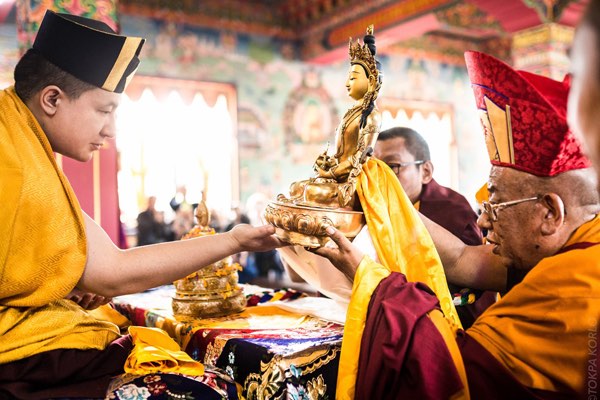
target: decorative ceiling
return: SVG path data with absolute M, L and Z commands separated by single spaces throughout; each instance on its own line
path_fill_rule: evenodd
M 326 63 L 346 59 L 348 37 L 362 37 L 368 24 L 374 24 L 378 47 L 382 51 L 416 52 L 423 51 L 450 60 L 456 56 L 462 63 L 462 53 L 466 47 L 491 53 L 506 59 L 510 48 L 510 38 L 513 33 L 548 22 L 555 22 L 574 27 L 589 0 L 369 0 L 180 0 L 176 1 L 160 0 L 119 0 L 119 11 L 125 14 L 157 17 L 235 33 L 262 35 L 293 43 L 297 50 L 294 57 L 307 62 Z
M 348 37 L 362 37 L 368 24 L 374 24 L 379 52 L 396 52 L 416 54 L 423 52 L 448 62 L 462 62 L 462 54 L 465 48 L 485 51 L 505 59 L 509 57 L 511 37 L 515 32 L 550 22 L 574 27 L 585 8 L 588 0 L 335 0 L 114 0 L 118 5 L 119 14 L 136 15 L 182 23 L 231 34 L 265 36 L 291 45 L 296 50 L 285 56 L 308 62 L 327 63 L 346 59 Z M 10 17 L 15 0 L 0 1 L 0 21 Z

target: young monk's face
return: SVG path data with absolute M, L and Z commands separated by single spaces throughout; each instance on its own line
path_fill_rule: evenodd
M 55 114 L 52 119 L 50 129 L 44 128 L 54 151 L 79 161 L 87 161 L 91 159 L 93 152 L 98 150 L 105 144 L 107 139 L 114 138 L 116 132 L 115 123 L 115 113 L 120 101 L 120 94 L 110 92 L 97 88 L 84 92 L 78 99 L 71 99 L 62 92 L 57 101 Z
M 572 79 L 568 105 L 568 116 L 569 126 L 581 140 L 588 155 L 594 164 L 596 170 L 600 175 L 600 124 L 598 118 L 598 108 L 600 104 L 600 53 L 599 48 L 600 40 L 593 28 L 588 25 L 582 25 L 577 31 L 571 52 L 571 67 Z
M 346 82 L 346 87 L 348 91 L 349 96 L 353 99 L 358 101 L 364 97 L 368 90 L 369 81 L 365 71 L 361 65 L 357 64 L 353 64 L 350 68 L 347 81 Z

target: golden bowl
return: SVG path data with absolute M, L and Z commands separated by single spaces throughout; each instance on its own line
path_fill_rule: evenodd
M 305 247 L 316 248 L 324 246 L 330 239 L 325 232 L 326 226 L 332 226 L 344 234 L 347 238 L 353 239 L 366 223 L 363 212 L 339 209 L 318 208 L 274 201 L 267 205 L 264 216 L 268 223 L 276 227 L 276 236 L 285 242 Z

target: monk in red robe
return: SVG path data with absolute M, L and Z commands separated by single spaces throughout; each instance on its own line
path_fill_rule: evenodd
M 575 398 L 583 391 L 590 357 L 590 335 L 595 334 L 600 310 L 600 212 L 595 174 L 566 123 L 568 84 L 514 69 L 495 58 L 476 52 L 467 52 L 466 61 L 480 115 L 492 166 L 488 183 L 490 197 L 477 223 L 488 231 L 486 245 L 468 246 L 440 226 L 423 217 L 444 265 L 448 280 L 470 287 L 489 290 L 509 290 L 503 298 L 484 312 L 467 331 L 450 329 L 428 287 L 420 283 L 407 283 L 403 273 L 394 273 L 382 280 L 371 298 L 362 341 L 356 385 L 355 398 L 419 398 L 536 399 Z M 374 263 L 333 228 L 327 230 L 339 249 L 323 248 L 318 251 L 347 275 L 365 280 Z

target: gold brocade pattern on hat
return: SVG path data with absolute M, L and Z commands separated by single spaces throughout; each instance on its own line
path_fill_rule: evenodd
M 490 161 L 496 161 L 511 164 L 515 163 L 511 123 L 510 122 L 510 106 L 508 105 L 503 109 L 497 105 L 485 95 L 484 100 L 486 106 L 486 110 L 479 110 L 479 114 L 485 137 L 485 141 L 489 156 Z

